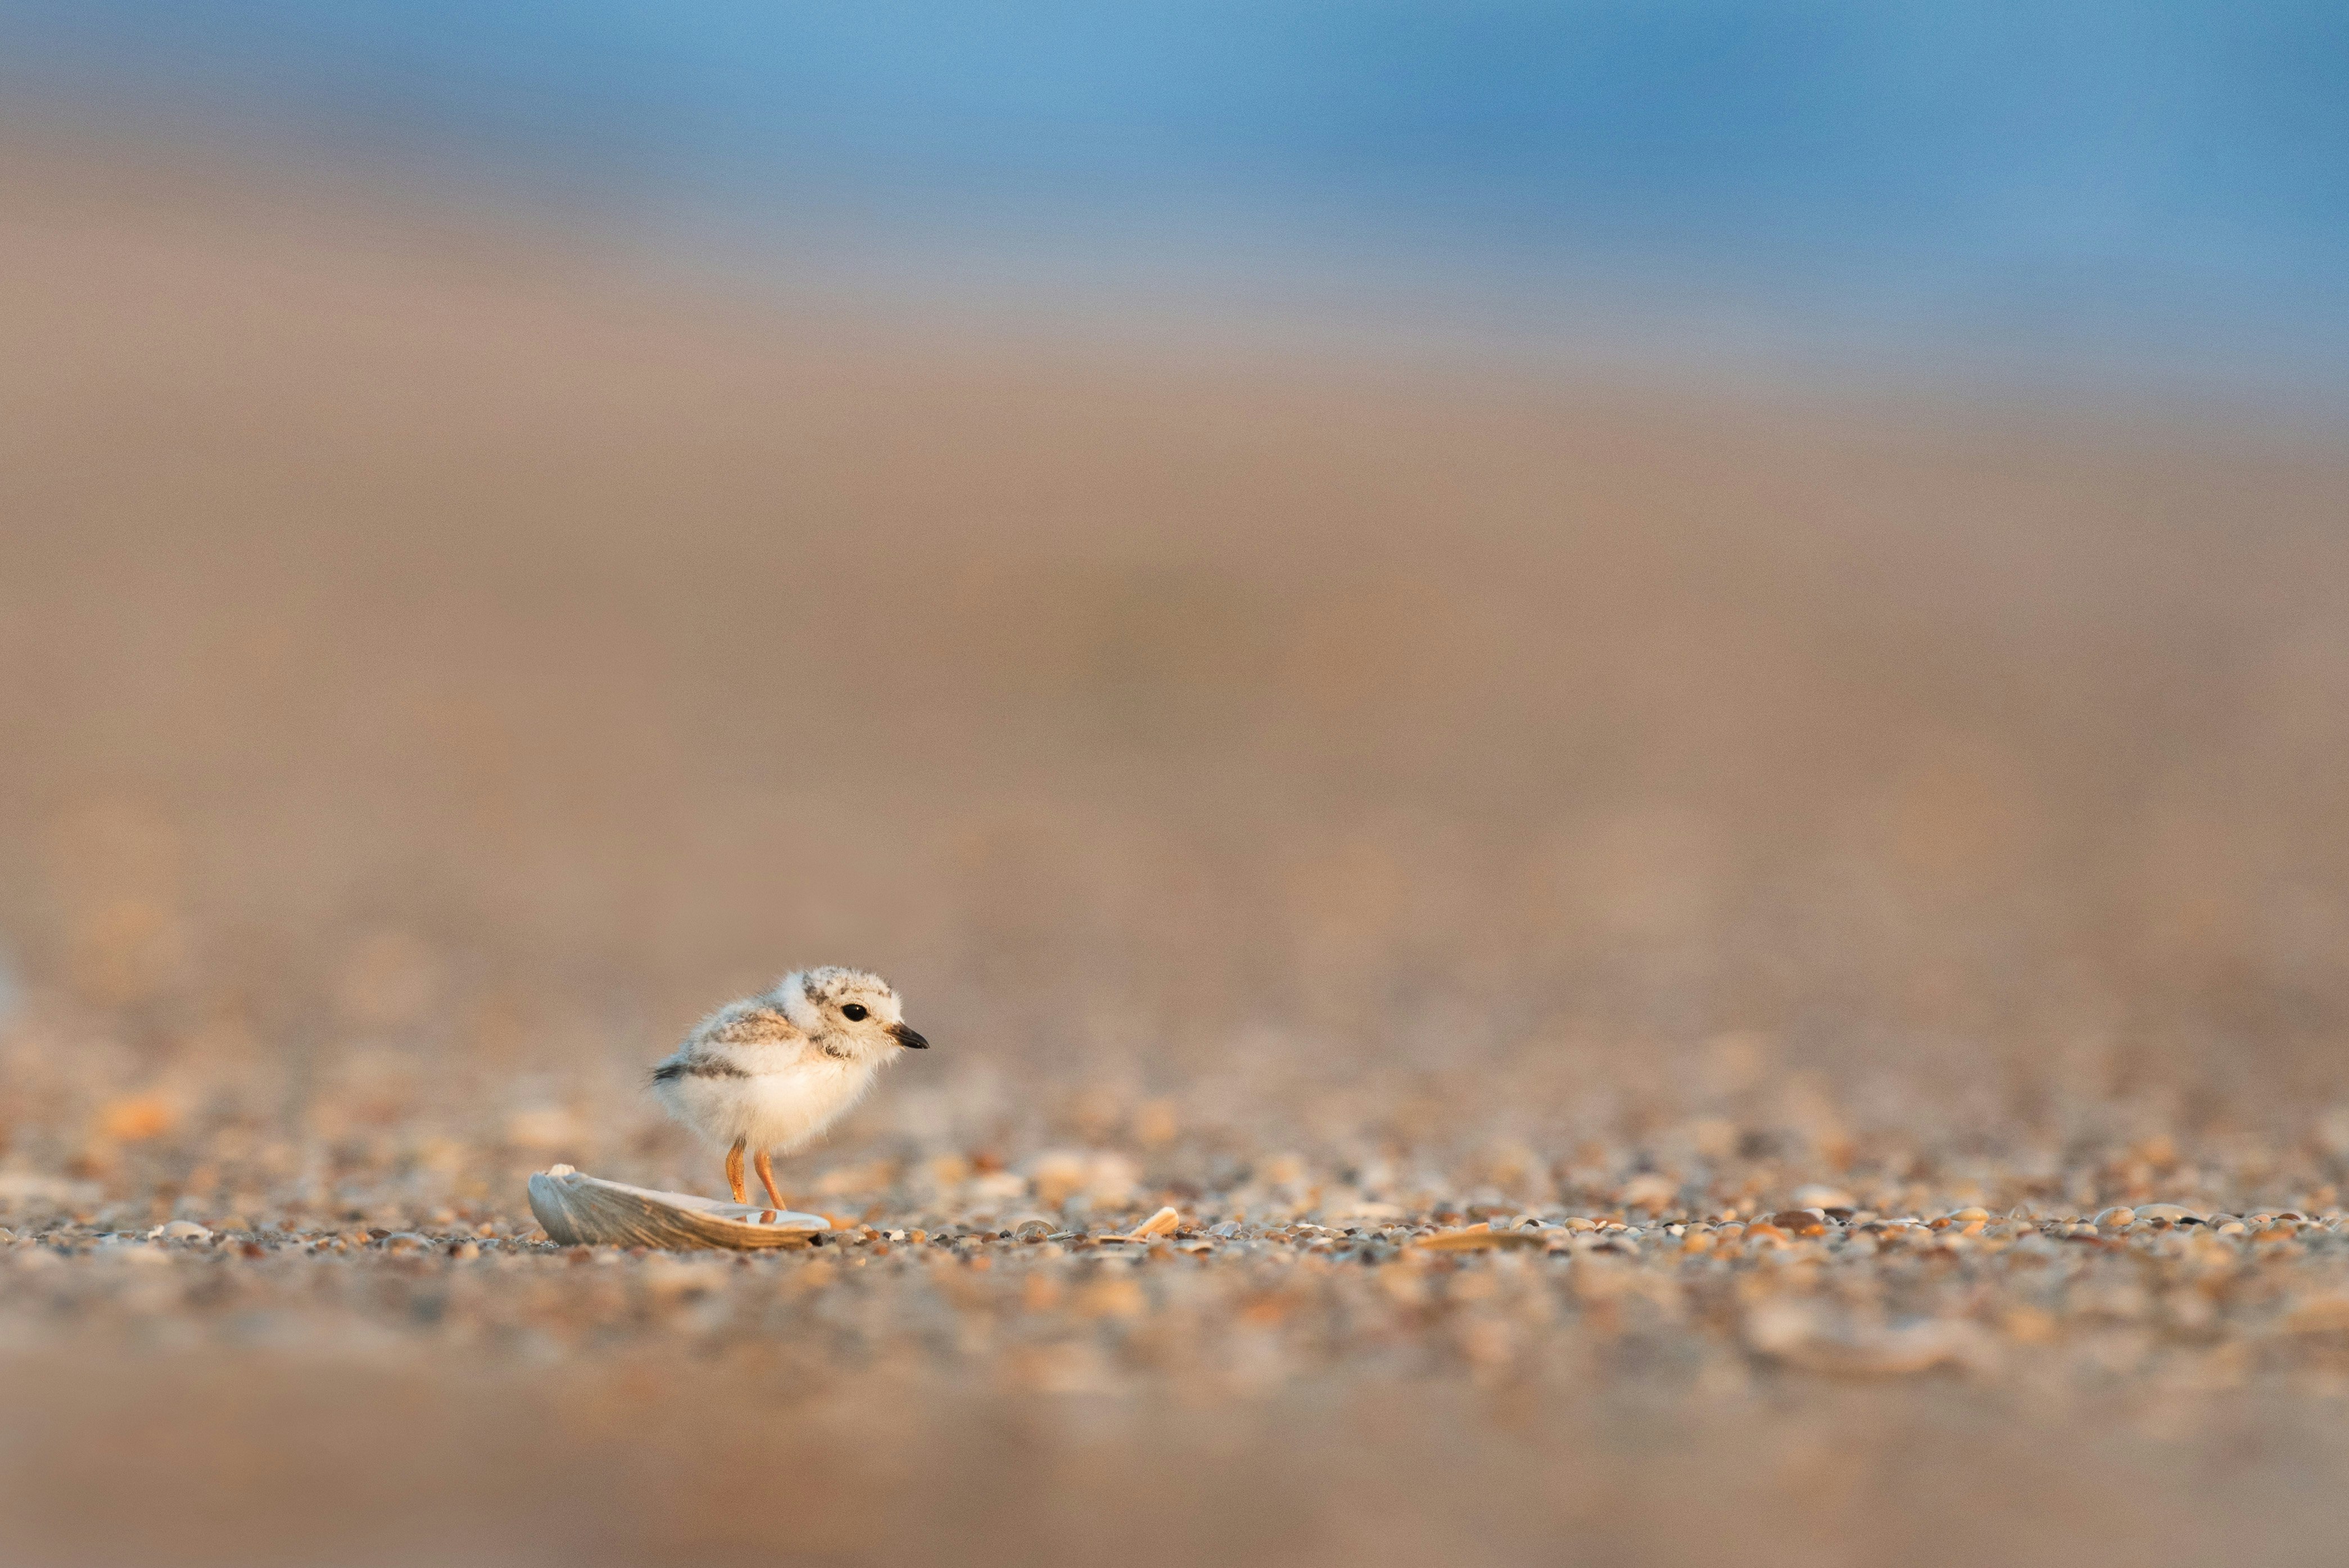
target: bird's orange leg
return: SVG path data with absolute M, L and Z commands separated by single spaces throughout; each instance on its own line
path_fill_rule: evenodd
M 785 1210 L 786 1205 L 778 1189 L 772 1171 L 769 1152 L 762 1149 L 755 1155 L 753 1162 L 755 1170 L 774 1209 L 779 1212 Z
M 747 1139 L 737 1139 L 725 1157 L 726 1175 L 734 1202 L 740 1204 L 748 1202 L 743 1165 Z

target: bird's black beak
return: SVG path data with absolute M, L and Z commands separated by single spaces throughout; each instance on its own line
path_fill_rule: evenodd
M 890 1026 L 887 1032 L 903 1047 L 914 1049 L 927 1049 L 930 1043 L 919 1033 L 902 1022 Z

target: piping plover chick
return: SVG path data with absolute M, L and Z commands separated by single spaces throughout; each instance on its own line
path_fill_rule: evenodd
M 928 1041 L 903 1022 L 899 997 L 877 975 L 828 965 L 788 975 L 767 993 L 729 1004 L 704 1018 L 651 1074 L 651 1088 L 673 1116 L 717 1146 L 726 1148 L 726 1177 L 735 1203 L 747 1202 L 743 1162 L 747 1149 L 772 1206 L 784 1208 L 771 1166 L 771 1151 L 792 1152 L 809 1143 L 864 1096 L 882 1066 L 905 1049 L 926 1049 Z

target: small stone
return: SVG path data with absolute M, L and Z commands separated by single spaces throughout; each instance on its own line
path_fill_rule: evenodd
M 1635 1176 L 1624 1183 L 1618 1194 L 1618 1200 L 1624 1207 L 1660 1211 L 1671 1203 L 1677 1191 L 1677 1182 L 1660 1172 L 1648 1172 Z
M 1538 1233 L 1520 1231 L 1494 1232 L 1487 1225 L 1480 1224 L 1419 1239 L 1413 1244 L 1417 1249 L 1442 1252 L 1472 1251 L 1499 1248 L 1537 1247 L 1545 1244 Z
M 206 1226 L 195 1222 L 185 1220 L 174 1220 L 160 1227 L 159 1233 L 162 1239 L 181 1241 L 198 1241 L 210 1239 L 212 1233 Z
M 116 1099 L 100 1108 L 97 1119 L 98 1129 L 107 1138 L 122 1142 L 135 1142 L 151 1139 L 172 1130 L 179 1120 L 177 1109 L 161 1096 L 152 1094 Z
M 1130 1276 L 1099 1277 L 1079 1293 L 1073 1304 L 1073 1309 L 1079 1316 L 1090 1318 L 1131 1318 L 1142 1316 L 1147 1310 L 1147 1299 L 1139 1283 Z
M 2286 1315 L 2282 1326 L 2287 1332 L 2316 1334 L 2349 1334 L 2349 1295 L 2330 1294 L 2304 1298 L 2295 1303 Z
M 2117 1230 L 2127 1228 L 2142 1217 L 2154 1217 L 2148 1212 L 2141 1215 L 2140 1212 L 2127 1206 L 2115 1206 L 2105 1209 L 2095 1215 L 2094 1222 L 2097 1228 Z
M 1806 1208 L 1780 1212 L 1768 1216 L 1767 1223 L 1795 1236 L 1816 1236 L 1824 1233 L 1826 1226 L 1824 1215 Z

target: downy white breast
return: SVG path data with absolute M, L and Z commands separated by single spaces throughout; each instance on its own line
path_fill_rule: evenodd
M 849 1109 L 872 1087 L 877 1064 L 867 1061 L 838 1061 L 812 1053 L 783 1071 L 753 1072 L 748 1077 L 688 1078 L 671 1087 L 691 1121 L 709 1130 L 716 1142 L 728 1145 L 740 1137 L 752 1148 L 788 1151 L 806 1143 Z

